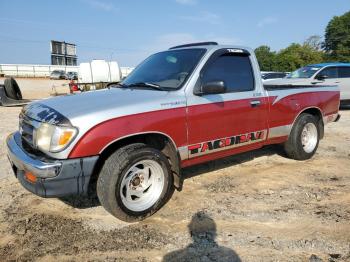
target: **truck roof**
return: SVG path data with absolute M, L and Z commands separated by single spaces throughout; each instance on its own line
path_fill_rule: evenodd
M 210 46 L 214 45 L 218 45 L 218 43 L 216 42 L 195 42 L 197 43 L 192 43 L 180 45 L 169 48 L 171 51 L 171 49 L 175 49 L 187 47 L 200 46 L 206 46 L 210 45 Z
M 207 50 L 216 49 L 232 48 L 233 49 L 241 49 L 249 51 L 249 53 L 253 53 L 253 50 L 250 48 L 245 46 L 233 45 L 223 45 L 219 44 L 216 42 L 195 42 L 197 43 L 192 43 L 180 45 L 169 48 L 169 50 L 185 49 L 190 48 L 206 48 Z
M 321 63 L 308 65 L 311 66 L 318 67 L 333 66 L 350 66 L 350 63 L 333 62 L 332 62 L 328 62 L 330 63 Z

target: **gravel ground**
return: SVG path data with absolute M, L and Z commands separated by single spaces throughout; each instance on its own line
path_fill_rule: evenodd
M 23 189 L 12 175 L 5 151 L 5 141 L 7 134 L 17 129 L 17 119 L 20 108 L 0 108 L 0 144 L 0 256 L 2 261 L 182 261 L 350 261 L 350 110 L 343 110 L 341 120 L 326 127 L 325 137 L 321 142 L 317 153 L 311 160 L 300 162 L 285 158 L 281 147 L 273 146 L 185 169 L 184 173 L 186 177 L 183 192 L 175 192 L 171 200 L 156 214 L 143 222 L 127 224 L 116 219 L 107 213 L 99 204 L 96 198 L 43 199 L 32 194 Z

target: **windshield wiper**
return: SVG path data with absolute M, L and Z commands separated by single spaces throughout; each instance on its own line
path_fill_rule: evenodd
M 119 88 L 120 87 L 125 88 L 129 86 L 121 83 L 111 83 L 106 86 L 108 87 L 118 87 Z
M 158 90 L 164 91 L 165 89 L 158 85 L 153 83 L 143 82 L 136 82 L 138 83 L 127 84 L 129 85 L 124 85 L 122 86 L 129 87 L 148 87 L 153 89 Z

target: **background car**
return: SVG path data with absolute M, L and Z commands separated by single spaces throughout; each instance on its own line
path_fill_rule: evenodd
M 76 72 L 67 72 L 66 77 L 66 79 L 71 80 L 77 80 L 78 78 L 78 73 Z
M 65 71 L 61 70 L 56 70 L 52 71 L 50 75 L 50 79 L 66 79 L 66 75 Z
M 263 80 L 274 79 L 283 78 L 285 77 L 290 73 L 286 72 L 261 72 L 261 76 Z
M 268 80 L 263 83 L 266 85 L 277 85 L 281 84 L 302 85 L 335 85 L 339 86 L 340 90 L 340 101 L 341 105 L 350 105 L 350 63 L 322 63 L 318 64 L 314 64 L 308 65 L 288 74 L 285 78 L 273 80 Z

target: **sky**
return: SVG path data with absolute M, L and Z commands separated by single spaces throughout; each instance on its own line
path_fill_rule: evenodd
M 338 16 L 350 10 L 350 0 L 334 0 L 330 1 L 310 0 L 295 0 L 291 1 L 273 0 L 247 0 L 243 1 L 225 0 L 210 1 L 206 0 L 119 0 L 30 0 L 0 0 L 0 64 L 50 64 L 50 40 L 66 41 L 77 45 L 78 62 L 85 62 L 97 59 L 116 60 L 122 66 L 135 66 L 152 53 L 163 50 L 175 45 L 200 41 L 216 41 L 222 44 L 244 45 L 253 48 L 266 44 L 276 51 L 286 47 L 293 42 L 301 43 L 311 35 L 318 35 L 323 36 L 326 25 L 333 16 Z

